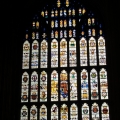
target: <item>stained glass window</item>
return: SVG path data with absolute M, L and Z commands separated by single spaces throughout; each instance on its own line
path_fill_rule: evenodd
M 41 9 L 33 18 L 33 20 L 30 25 L 29 30 L 26 30 L 25 35 L 22 46 L 22 55 L 21 94 L 20 119 L 23 120 L 51 120 L 76 120 L 80 119 L 85 120 L 109 120 L 109 105 L 108 76 L 106 50 L 106 38 L 104 34 L 103 36 L 104 31 L 98 17 L 100 17 L 99 15 L 95 15 L 91 10 L 85 8 L 79 1 L 75 0 L 57 0 L 55 4 L 47 4 L 41 8 Z
M 70 120 L 78 120 L 78 109 L 77 105 L 73 103 L 70 108 Z
M 39 52 L 39 48 L 38 41 L 36 40 L 34 40 L 32 44 L 32 49 L 31 62 L 31 68 L 38 68 L 38 60 Z
M 67 67 L 67 43 L 66 39 L 62 39 L 60 42 L 60 67 Z
M 107 76 L 107 72 L 103 67 L 100 71 L 100 93 L 101 99 L 108 99 L 108 85 Z
M 99 95 L 98 90 L 98 78 L 97 71 L 94 69 L 92 69 L 90 73 L 90 77 L 91 91 L 91 99 L 94 100 L 100 99 L 99 98 L 98 93 Z
M 37 115 L 38 113 L 37 108 L 34 104 L 31 108 L 30 113 L 30 120 L 32 120 L 36 119 L 37 120 Z
M 22 84 L 21 88 L 22 86 L 21 91 L 21 102 L 28 102 L 28 98 L 29 88 L 29 76 L 27 72 L 24 72 L 22 76 Z
M 21 109 L 21 113 L 20 120 L 28 120 L 28 110 L 27 106 L 24 105 Z
M 39 117 L 40 115 L 40 120 L 47 120 L 47 107 L 43 104 L 40 108 L 40 114 Z
M 96 66 L 97 65 L 97 61 L 96 50 L 96 41 L 92 36 L 89 40 L 89 62 L 90 66 Z
M 88 62 L 87 58 L 88 60 L 87 55 L 87 42 L 85 38 L 83 38 L 85 37 L 81 38 L 80 43 L 80 66 L 87 66 L 87 60 Z
M 77 63 L 76 52 L 76 42 L 74 38 L 71 38 L 69 42 L 69 66 L 72 67 L 76 67 Z
M 31 95 L 30 100 L 32 102 L 37 102 L 38 100 L 38 75 L 36 71 L 34 71 L 31 76 L 31 88 L 30 86 L 31 90 L 31 94 L 29 95 Z
M 58 43 L 56 39 L 53 39 L 51 43 L 51 67 L 58 67 Z
M 58 108 L 56 104 L 54 104 L 51 108 L 51 120 L 58 120 Z
M 54 70 L 51 75 L 51 101 L 58 101 L 58 75 L 57 71 Z
M 68 76 L 66 71 L 64 69 L 62 72 L 61 70 L 60 79 L 60 100 L 63 101 L 68 101 Z
M 89 89 L 88 80 L 88 74 L 87 70 L 83 69 L 81 73 L 81 100 L 88 100 L 89 98 L 89 90 L 88 87 Z
M 68 120 L 68 108 L 66 104 L 63 104 L 60 109 L 60 119 L 63 120 Z
M 40 75 L 40 102 L 44 102 L 47 101 L 47 73 L 44 71 L 42 71 Z
M 77 90 L 77 74 L 75 70 L 72 70 L 70 73 L 70 100 L 77 100 L 78 98 L 77 93 L 78 95 Z
M 47 68 L 48 58 L 48 44 L 46 40 L 44 39 L 41 43 L 41 57 L 40 61 L 41 59 L 40 63 L 40 67 L 43 68 Z
M 23 45 L 23 55 L 22 68 L 25 69 L 29 69 L 29 64 L 30 50 L 30 43 L 26 40 Z

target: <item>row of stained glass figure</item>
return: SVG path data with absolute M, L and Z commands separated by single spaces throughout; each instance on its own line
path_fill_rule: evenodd
M 86 38 L 82 37 L 79 43 L 80 57 L 80 66 L 88 66 L 88 55 L 89 57 L 89 65 L 92 66 L 97 66 L 97 57 L 99 58 L 99 65 L 106 65 L 106 55 L 105 40 L 103 37 L 99 37 L 98 42 L 98 57 L 97 54 L 96 46 L 96 42 L 95 38 L 91 37 L 89 40 L 89 47 L 87 47 L 88 45 Z M 77 65 L 77 56 L 78 56 L 76 52 L 76 40 L 73 38 L 70 39 L 69 44 L 69 51 L 68 53 L 67 42 L 65 38 L 62 38 L 60 42 L 60 67 L 67 67 L 68 65 L 68 60 L 67 56 L 69 55 L 69 67 L 76 67 Z M 32 44 L 31 55 L 31 68 L 38 68 L 39 49 L 40 49 L 40 68 L 47 68 L 48 66 L 48 44 L 47 40 L 43 39 L 41 42 L 40 48 L 39 45 L 39 44 L 37 40 L 34 40 Z M 51 43 L 51 67 L 58 67 L 58 47 L 58 41 L 55 39 L 53 39 Z M 23 63 L 22 68 L 24 69 L 28 69 L 29 67 L 30 49 L 30 45 L 29 41 L 26 40 L 23 45 Z M 88 52 L 88 48 L 89 50 L 89 55 Z
M 58 101 L 60 95 L 60 101 L 68 101 L 68 95 L 70 95 L 70 99 L 71 101 L 75 101 L 78 100 L 78 91 L 80 88 L 81 92 L 81 100 L 89 100 L 89 95 L 90 97 L 91 95 L 91 100 L 98 100 L 99 98 L 99 94 L 101 99 L 108 99 L 108 88 L 107 71 L 103 68 L 102 68 L 99 73 L 99 76 L 96 70 L 94 69 L 92 69 L 89 75 L 86 69 L 83 69 L 81 73 L 80 74 L 80 80 L 81 88 L 78 87 L 77 73 L 73 68 L 68 77 L 68 73 L 64 70 L 61 71 L 60 76 L 59 75 L 57 71 L 55 70 L 51 73 L 51 77 L 49 80 L 47 73 L 44 71 L 41 72 L 40 77 L 40 81 L 38 78 L 38 74 L 35 70 L 31 75 L 31 77 L 29 80 L 29 74 L 26 72 L 24 72 L 22 76 L 21 95 L 21 102 L 28 102 L 29 92 L 30 89 L 30 102 L 38 102 L 38 89 L 40 89 L 40 102 L 47 102 L 48 81 L 51 81 L 51 101 Z M 38 83 L 40 82 L 40 87 L 38 87 Z M 90 96 L 89 94 L 89 89 L 90 90 Z M 99 89 L 99 85 L 100 87 L 100 92 Z M 60 82 L 60 86 L 58 85 Z M 69 91 L 68 89 L 69 86 Z
M 104 102 L 101 107 L 101 111 L 100 113 L 99 105 L 97 103 L 93 103 L 91 107 L 91 111 L 90 109 L 90 105 L 89 107 L 87 103 L 85 103 L 83 104 L 81 108 L 81 116 L 82 120 L 90 120 L 90 118 L 95 120 L 109 120 L 109 107 L 107 103 L 105 102 Z M 66 104 L 62 104 L 60 108 L 55 104 L 54 104 L 51 106 L 50 115 L 49 119 L 54 120 L 68 120 L 68 116 L 70 116 L 70 120 L 77 120 L 81 118 L 78 118 L 78 113 L 79 115 L 78 110 L 79 108 L 78 107 L 74 102 L 69 108 Z M 30 120 L 39 120 L 37 119 L 42 120 L 47 120 L 48 116 L 48 111 L 47 107 L 43 104 L 38 111 L 37 105 L 36 107 L 34 104 L 32 107 L 31 105 L 30 111 L 28 110 L 27 106 L 24 105 L 21 109 L 21 113 L 20 118 L 21 116 L 20 120 L 28 120 L 28 112 L 30 112 L 30 116 Z M 91 118 L 90 116 L 91 113 Z

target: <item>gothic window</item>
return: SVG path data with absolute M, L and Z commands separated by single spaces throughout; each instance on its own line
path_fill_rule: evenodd
M 22 62 L 21 85 L 21 91 L 20 116 L 20 120 L 81 120 L 110 120 L 109 91 L 109 86 L 107 61 L 106 52 L 106 36 L 102 34 L 104 33 L 104 28 L 101 23 L 98 16 L 92 11 L 86 8 L 77 0 L 56 0 L 56 2 L 42 7 L 40 11 L 34 16 L 29 28 L 26 32 L 24 40 L 22 44 Z

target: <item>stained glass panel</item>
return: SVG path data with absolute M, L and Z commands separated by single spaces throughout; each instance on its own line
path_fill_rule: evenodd
M 60 67 L 67 67 L 67 43 L 66 39 L 62 39 L 60 42 Z
M 36 71 L 34 71 L 31 76 L 31 92 L 30 101 L 33 102 L 37 102 L 38 100 L 38 75 Z
M 70 73 L 70 99 L 71 101 L 76 100 L 78 99 L 77 92 L 77 74 L 75 70 L 72 70 Z
M 47 73 L 44 71 L 42 71 L 40 75 L 40 102 L 44 102 L 47 101 Z
M 28 102 L 28 98 L 29 86 L 29 76 L 27 72 L 24 72 L 22 76 L 22 84 L 21 88 L 22 86 L 21 91 L 21 102 Z
M 76 67 L 77 65 L 76 51 L 76 42 L 74 38 L 71 38 L 69 42 L 69 66 L 72 67 Z
M 27 106 L 24 105 L 21 109 L 21 111 L 20 120 L 28 120 L 28 110 Z
M 32 44 L 32 48 L 31 61 L 31 68 L 38 68 L 38 63 L 39 49 L 39 45 L 37 40 L 34 40 Z
M 99 99 L 98 93 L 99 95 L 98 90 L 98 78 L 97 71 L 94 69 L 92 69 L 90 73 L 90 78 L 91 92 L 91 100 L 95 100 Z
M 51 108 L 51 120 L 58 120 L 58 108 L 56 104 L 54 104 Z
M 46 40 L 44 39 L 41 43 L 41 55 L 40 64 L 40 68 L 47 68 L 48 64 L 47 66 L 48 60 L 48 44 Z
M 87 42 L 85 38 L 83 38 L 85 37 L 81 38 L 80 43 L 80 66 L 87 66 L 88 65 L 87 62 L 88 61 L 87 58 L 88 60 L 87 55 Z
M 57 71 L 54 70 L 51 75 L 51 101 L 58 101 L 58 75 Z
M 23 45 L 23 58 L 22 65 L 22 69 L 29 69 L 29 64 L 30 50 L 30 43 L 26 40 Z
M 51 43 L 51 67 L 53 68 L 54 67 L 58 67 L 58 41 L 55 39 L 53 39 Z
M 43 104 L 40 108 L 40 114 L 39 117 L 40 115 L 40 120 L 47 120 L 47 107 Z
M 101 99 L 108 99 L 108 85 L 107 76 L 107 72 L 103 67 L 100 71 L 100 91 L 101 95 L 100 93 Z
M 60 109 L 60 120 L 68 120 L 68 108 L 66 104 L 63 104 Z
M 89 90 L 88 87 L 89 89 L 88 80 L 88 74 L 87 70 L 83 69 L 81 73 L 81 100 L 88 100 L 89 98 Z
M 64 69 L 62 72 L 61 70 L 60 79 L 60 100 L 63 101 L 68 101 L 68 76 L 66 71 Z
M 96 66 L 97 65 L 97 61 L 96 48 L 96 41 L 92 36 L 89 40 L 89 62 L 90 66 Z
M 37 107 L 34 105 L 33 105 L 30 110 L 30 120 L 37 120 L 37 113 L 38 115 Z
M 106 65 L 106 52 L 105 43 L 105 39 L 104 38 L 100 36 L 98 40 L 98 46 L 99 60 L 99 65 Z

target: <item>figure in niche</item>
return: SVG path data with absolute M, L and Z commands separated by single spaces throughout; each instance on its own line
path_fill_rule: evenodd
M 58 31 L 55 31 L 55 38 L 58 38 Z
M 32 39 L 35 39 L 35 32 L 32 32 Z
M 43 44 L 41 46 L 42 50 L 46 50 L 47 48 L 46 42 L 45 41 L 41 43 Z
M 91 20 L 92 19 L 88 18 L 88 26 L 91 26 Z
M 61 41 L 60 46 L 61 44 L 61 48 L 66 48 L 67 46 L 67 45 L 66 41 Z
M 40 97 L 43 101 L 44 100 L 47 98 L 47 95 L 45 91 L 42 91 Z
M 58 94 L 58 82 L 53 80 L 51 82 L 51 93 L 54 94 Z
M 69 37 L 72 37 L 72 30 L 69 30 Z
M 86 80 L 87 77 L 86 72 L 82 72 L 82 79 L 85 80 Z
M 62 29 L 63 25 L 63 20 L 60 20 L 60 26 Z
M 95 36 L 95 29 L 92 29 L 92 36 Z

